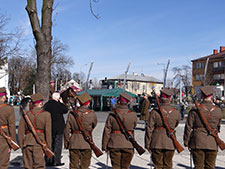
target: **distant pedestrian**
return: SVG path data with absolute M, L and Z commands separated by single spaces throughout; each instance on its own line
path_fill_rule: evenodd
M 184 100 L 186 99 L 182 99 L 181 103 L 180 104 L 180 108 L 181 120 L 183 120 L 186 112 L 187 106 L 188 106 L 186 101 Z
M 6 98 L 6 89 L 7 88 L 4 87 L 0 88 L 0 127 L 3 133 L 4 132 L 7 136 L 11 137 L 15 142 L 16 140 L 16 133 L 15 120 L 15 116 L 13 107 L 7 104 L 5 104 Z M 8 169 L 9 165 L 9 161 L 10 157 L 11 149 L 8 144 L 6 139 L 0 134 L 0 150 L 1 154 L 0 159 L 0 168 L 3 169 Z
M 52 127 L 52 151 L 54 152 L 55 156 L 48 160 L 47 166 L 48 165 L 57 166 L 61 166 L 65 164 L 61 162 L 62 147 L 63 141 L 63 136 L 65 125 L 65 121 L 63 115 L 64 113 L 65 115 L 68 111 L 67 106 L 63 104 L 60 100 L 61 100 L 60 93 L 56 92 L 54 92 L 52 96 L 52 100 L 49 100 L 44 106 L 44 110 L 48 111 L 51 115 Z
M 193 157 L 193 159 L 194 165 L 196 169 L 214 169 L 215 167 L 217 154 L 218 152 L 218 146 L 214 137 L 210 134 L 208 132 L 205 125 L 202 121 L 202 118 L 199 116 L 198 111 L 196 108 L 192 108 L 188 114 L 188 117 L 185 125 L 184 134 L 184 145 L 189 148 L 190 151 Z M 200 109 L 200 110 L 203 114 L 208 122 L 210 127 L 213 129 L 215 133 L 219 132 L 220 124 L 222 118 L 222 114 L 221 109 L 214 105 L 213 104 L 212 99 L 214 91 L 212 87 L 210 86 L 205 86 L 200 89 L 203 102 L 199 105 Z
M 143 120 L 147 122 L 149 117 L 149 112 L 150 102 L 147 95 L 145 95 L 143 96 L 144 100 L 141 107 L 141 113 L 140 120 Z
M 113 95 L 110 99 L 111 106 L 112 110 L 115 109 L 116 104 L 116 100 L 114 96 Z

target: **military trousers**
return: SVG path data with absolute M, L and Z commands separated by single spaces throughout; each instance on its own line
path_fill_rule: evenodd
M 0 159 L 0 168 L 3 169 L 8 169 L 9 165 L 10 156 L 9 147 L 7 143 L 0 145 L 0 150 L 1 154 Z
M 151 157 L 155 168 L 158 169 L 172 169 L 172 161 L 174 154 L 174 150 L 158 149 L 153 149 L 151 150 L 152 154 Z
M 23 147 L 22 153 L 23 151 L 23 158 L 24 168 L 27 169 L 45 169 L 45 164 L 44 153 L 42 147 L 39 145 L 30 146 L 32 145 L 28 146 L 27 145 L 24 149 Z
M 193 162 L 195 167 L 193 168 L 198 169 L 214 169 L 215 167 L 216 160 L 217 154 L 217 150 L 198 149 L 191 149 L 191 153 L 193 157 Z
M 131 148 L 124 148 L 122 149 L 113 148 L 109 149 L 109 150 L 111 162 L 113 169 L 128 169 L 129 167 L 134 154 L 134 150 Z
M 90 166 L 92 154 L 92 150 L 90 149 L 71 149 L 70 151 L 69 149 L 70 157 L 70 165 L 69 163 L 70 169 L 88 169 L 89 165 Z

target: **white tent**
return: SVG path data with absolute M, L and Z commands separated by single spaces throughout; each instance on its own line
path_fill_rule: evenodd
M 65 90 L 69 87 L 73 87 L 74 86 L 76 88 L 81 90 L 82 88 L 80 86 L 75 80 L 72 79 L 66 83 L 62 88 L 62 90 Z

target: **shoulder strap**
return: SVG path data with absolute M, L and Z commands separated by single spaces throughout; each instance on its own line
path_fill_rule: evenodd
M 8 104 L 2 104 L 1 103 L 0 108 L 6 106 Z

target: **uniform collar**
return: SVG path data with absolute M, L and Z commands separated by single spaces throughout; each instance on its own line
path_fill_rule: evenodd
M 128 105 L 127 104 L 123 104 L 121 105 L 120 103 L 117 107 L 117 108 L 122 109 L 128 109 Z

